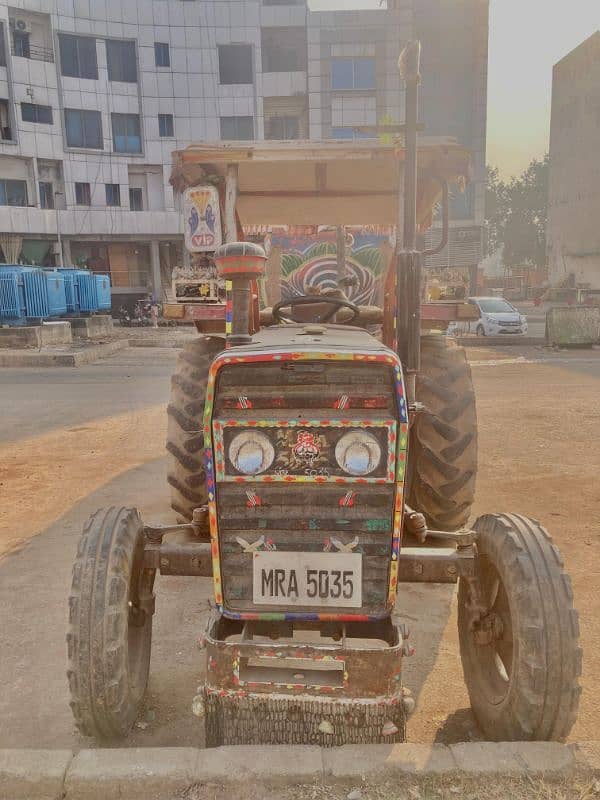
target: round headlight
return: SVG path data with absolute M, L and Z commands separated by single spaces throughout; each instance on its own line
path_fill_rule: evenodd
M 250 430 L 237 434 L 231 441 L 228 452 L 229 458 L 236 470 L 247 475 L 255 475 L 263 472 L 270 467 L 274 460 L 275 454 L 273 446 L 266 435 L 258 431 Z
M 335 448 L 335 457 L 340 468 L 350 475 L 357 476 L 368 475 L 376 469 L 381 459 L 381 448 L 376 438 L 368 432 L 356 430 L 348 433 L 341 437 Z

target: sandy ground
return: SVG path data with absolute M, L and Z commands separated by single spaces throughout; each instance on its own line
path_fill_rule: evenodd
M 83 521 L 96 507 L 113 503 L 139 505 L 147 518 L 169 520 L 163 449 L 168 378 L 176 352 L 135 350 L 110 358 L 100 367 L 84 367 L 62 387 L 52 378 L 30 373 L 5 385 L 7 371 L 0 374 L 11 424 L 0 428 L 0 552 L 6 553 L 0 564 L 0 747 L 90 746 L 74 730 L 66 691 L 64 638 L 71 563 Z M 600 353 L 547 354 L 537 351 L 472 349 L 479 414 L 480 460 L 477 512 L 513 510 L 539 518 L 549 527 L 564 555 L 574 585 L 584 651 L 583 694 L 579 718 L 571 739 L 599 739 L 598 702 L 594 688 L 600 684 L 599 562 L 600 558 L 600 425 Z M 163 578 L 159 580 L 150 688 L 144 717 L 127 744 L 140 746 L 197 744 L 203 741 L 199 725 L 189 712 L 189 702 L 201 677 L 201 655 L 195 646 L 208 612 L 211 589 L 209 580 Z M 403 586 L 397 613 L 410 624 L 417 653 L 405 666 L 406 682 L 417 698 L 417 709 L 407 734 L 411 741 L 460 741 L 478 737 L 462 679 L 452 587 Z M 68 415 L 68 426 L 61 412 L 61 401 L 72 406 L 80 392 L 91 392 L 96 402 Z M 46 397 L 52 397 L 54 424 L 44 406 Z M 103 394 L 105 382 L 113 380 L 110 397 Z M 39 405 L 40 431 L 31 417 Z M 148 390 L 133 389 L 147 377 Z M 20 427 L 28 434 L 19 439 Z

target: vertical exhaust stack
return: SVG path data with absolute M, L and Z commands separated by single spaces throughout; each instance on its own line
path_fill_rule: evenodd
M 232 307 L 231 331 L 227 330 L 227 342 L 229 346 L 234 346 L 246 344 L 251 341 L 250 329 L 251 305 L 252 299 L 251 282 L 264 276 L 266 257 L 264 249 L 260 246 L 251 242 L 232 242 L 220 246 L 215 252 L 214 259 L 219 275 L 226 280 L 232 282 Z

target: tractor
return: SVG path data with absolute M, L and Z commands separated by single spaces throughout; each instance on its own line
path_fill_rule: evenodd
M 146 525 L 137 509 L 112 507 L 97 511 L 85 525 L 76 556 L 69 602 L 68 671 L 72 711 L 82 734 L 110 741 L 127 735 L 137 719 L 148 682 L 156 574 L 213 577 L 214 608 L 203 636 L 204 681 L 191 701 L 193 712 L 204 720 L 206 745 L 389 743 L 403 741 L 414 701 L 402 680 L 403 659 L 413 655 L 408 624 L 402 623 L 403 582 L 458 583 L 458 623 L 461 658 L 472 710 L 485 737 L 492 740 L 564 740 L 576 719 L 581 667 L 577 611 L 560 553 L 541 523 L 515 513 L 488 513 L 470 523 L 477 468 L 477 425 L 474 392 L 466 356 L 443 332 L 448 323 L 471 313 L 463 303 L 422 303 L 423 251 L 417 248 L 418 236 L 431 223 L 435 206 L 442 203 L 442 243 L 446 243 L 449 187 L 465 185 L 470 174 L 470 154 L 452 139 L 418 137 L 419 43 L 405 48 L 398 62 L 406 85 L 406 123 L 385 128 L 390 144 L 375 140 L 200 143 L 175 154 L 173 184 L 205 204 L 189 217 L 195 244 L 212 250 L 207 258 L 226 294 L 215 293 L 206 315 L 198 302 L 172 309 L 172 317 L 192 317 L 202 335 L 180 353 L 168 411 L 169 482 L 176 524 Z M 265 223 L 298 226 L 364 224 L 396 226 L 396 241 L 384 283 L 382 309 L 356 305 L 342 280 L 338 292 L 291 296 L 259 311 L 257 287 L 268 261 L 260 244 L 243 240 L 242 227 Z

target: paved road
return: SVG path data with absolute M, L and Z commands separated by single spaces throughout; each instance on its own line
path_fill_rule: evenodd
M 0 438 L 4 453 L 51 440 L 55 448 L 74 426 L 98 423 L 109 433 L 113 420 L 129 413 L 136 422 L 123 446 L 129 451 L 139 448 L 141 455 L 134 468 L 126 468 L 120 474 L 103 472 L 104 461 L 85 460 L 84 454 L 72 451 L 70 467 L 80 470 L 83 489 L 75 503 L 57 504 L 61 514 L 45 514 L 49 521 L 31 531 L 40 534 L 0 563 L 0 747 L 77 747 L 88 744 L 75 732 L 68 704 L 65 670 L 66 602 L 73 556 L 84 519 L 97 507 L 110 504 L 137 505 L 148 519 L 170 520 L 164 475 L 163 436 L 148 408 L 167 402 L 169 377 L 176 355 L 173 350 L 128 350 L 98 364 L 74 370 L 1 370 L 2 399 L 7 398 L 9 420 L 1 421 Z M 479 347 L 471 355 L 483 364 L 475 369 L 484 452 L 480 485 L 481 508 L 505 508 L 509 499 L 500 495 L 510 487 L 510 506 L 545 518 L 555 484 L 553 474 L 536 483 L 535 462 L 549 458 L 542 448 L 558 434 L 545 432 L 539 399 L 580 393 L 575 408 L 577 432 L 589 442 L 593 414 L 597 420 L 600 353 L 554 354 L 535 349 L 503 348 L 495 353 Z M 190 713 L 190 701 L 202 676 L 202 655 L 195 646 L 209 610 L 210 582 L 204 579 L 159 578 L 151 677 L 144 727 L 136 729 L 126 744 L 139 746 L 201 744 L 201 727 Z M 458 741 L 476 735 L 460 673 L 451 587 L 422 587 L 407 585 L 402 588 L 402 614 L 412 628 L 417 655 L 405 665 L 406 684 L 413 690 L 419 706 L 408 732 L 412 741 Z M 579 473 L 590 465 L 577 452 L 566 450 L 556 457 L 568 463 L 569 503 L 588 503 L 588 520 L 594 493 L 578 497 Z M 594 554 L 593 540 L 580 563 L 576 591 L 593 599 L 586 570 Z M 598 640 L 597 616 L 590 607 L 584 619 L 584 632 L 592 649 Z M 523 423 L 519 441 L 508 440 L 506 426 L 517 411 Z M 510 356 L 506 365 L 485 366 L 486 358 Z M 35 493 L 22 521 L 36 519 Z M 497 465 L 507 463 L 502 484 L 497 481 Z M 103 454 L 110 460 L 126 459 L 123 452 Z M 88 489 L 84 479 L 95 470 L 99 473 Z M 6 482 L 8 503 L 14 502 L 10 479 Z M 527 476 L 522 495 L 517 497 L 521 474 Z M 530 365 L 518 358 L 543 359 L 543 364 Z M 590 538 L 581 523 L 576 536 Z M 581 738 L 592 738 L 592 732 L 584 726 Z M 507 478 L 514 462 L 514 481 Z M 571 524 L 563 529 L 574 536 Z
M 80 425 L 90 421 L 131 411 L 167 401 L 169 388 L 169 377 L 173 370 L 177 351 L 163 348 L 129 348 L 108 359 L 78 368 L 0 369 L 0 387 L 2 402 L 2 413 L 0 417 L 0 442 L 14 441 L 68 425 Z

